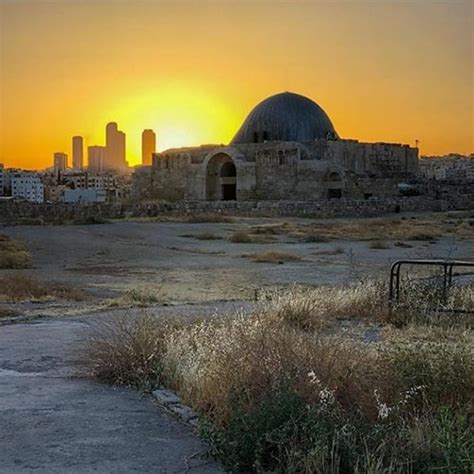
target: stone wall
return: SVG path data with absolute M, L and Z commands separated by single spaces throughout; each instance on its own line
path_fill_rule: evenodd
M 176 149 L 154 154 L 153 166 L 135 173 L 133 179 L 133 192 L 136 200 L 155 199 L 172 201 L 188 200 L 220 199 L 208 193 L 213 174 L 220 173 L 209 165 L 215 157 L 225 156 L 235 164 L 237 170 L 236 193 L 238 201 L 259 200 L 320 200 L 333 196 L 333 190 L 346 198 L 359 199 L 370 195 L 376 197 L 392 196 L 397 194 L 397 184 L 413 178 L 418 168 L 418 150 L 407 145 L 378 143 L 360 143 L 355 140 L 331 140 L 322 139 L 309 142 L 271 142 L 244 144 L 229 146 L 212 146 Z
M 118 219 L 128 217 L 154 217 L 162 215 L 195 215 L 205 213 L 219 213 L 240 216 L 264 216 L 273 217 L 296 216 L 318 218 L 343 217 L 373 217 L 396 212 L 432 212 L 452 210 L 474 210 L 474 194 L 465 194 L 436 199 L 423 196 L 360 200 L 344 199 L 313 201 L 184 201 L 173 203 L 164 202 L 121 205 L 116 204 L 68 205 L 63 203 L 45 204 L 37 204 L 25 202 L 0 201 L 0 223 L 5 225 L 22 224 L 40 224 L 44 223 L 59 224 L 70 222 L 83 223 L 93 223 L 100 219 Z

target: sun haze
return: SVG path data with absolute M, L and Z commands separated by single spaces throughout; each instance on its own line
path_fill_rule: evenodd
M 114 120 L 127 135 L 127 159 L 131 165 L 140 163 L 140 140 L 143 129 L 155 129 L 158 149 L 212 143 L 228 143 L 251 108 L 263 98 L 288 89 L 316 100 L 328 113 L 341 137 L 370 141 L 420 143 L 421 154 L 469 153 L 473 152 L 473 67 L 473 4 L 470 0 L 391 2 L 296 1 L 292 2 L 228 1 L 189 1 L 185 2 L 64 0 L 60 2 L 1 0 L 0 38 L 1 44 L 0 69 L 0 161 L 11 167 L 40 168 L 51 164 L 53 151 L 70 152 L 72 135 L 84 135 L 86 145 L 104 144 L 106 123 Z

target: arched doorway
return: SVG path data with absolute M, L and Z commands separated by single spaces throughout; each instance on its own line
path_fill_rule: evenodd
M 207 166 L 206 179 L 206 198 L 209 200 L 236 200 L 237 196 L 237 173 L 236 167 L 232 159 L 227 154 L 221 153 L 211 158 Z

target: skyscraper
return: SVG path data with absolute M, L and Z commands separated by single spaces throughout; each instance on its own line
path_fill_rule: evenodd
M 67 169 L 67 165 L 68 157 L 66 153 L 61 152 L 58 152 L 54 153 L 54 169 L 55 173 L 64 171 Z
M 74 136 L 72 139 L 72 165 L 75 170 L 82 170 L 83 166 L 83 138 L 80 136 Z
M 152 165 L 152 155 L 156 150 L 156 135 L 153 130 L 147 129 L 142 132 L 142 165 L 148 166 Z
M 126 155 L 126 136 L 124 132 L 118 131 L 116 136 L 117 144 L 117 162 L 116 160 L 118 170 L 124 170 L 127 168 Z
M 89 173 L 94 174 L 101 174 L 104 170 L 104 163 L 106 151 L 106 147 L 100 146 L 88 146 L 88 169 Z
M 106 141 L 105 160 L 104 165 L 106 169 L 115 170 L 125 170 L 127 166 L 125 154 L 125 133 L 118 130 L 117 123 L 111 122 L 106 125 Z

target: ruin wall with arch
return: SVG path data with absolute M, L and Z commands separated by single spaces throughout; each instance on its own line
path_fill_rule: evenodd
M 371 197 L 384 197 L 397 195 L 399 183 L 416 176 L 418 169 L 418 150 L 405 145 L 378 143 L 361 143 L 354 140 L 330 140 L 322 139 L 309 142 L 270 142 L 229 146 L 212 146 L 177 149 L 155 154 L 152 166 L 146 171 L 134 173 L 133 192 L 134 199 L 159 199 L 171 201 L 186 200 L 236 200 L 240 201 L 255 200 L 320 200 L 336 198 L 367 199 Z M 221 176 L 221 166 L 231 162 L 235 167 L 235 194 L 231 188 L 233 181 L 232 176 Z

